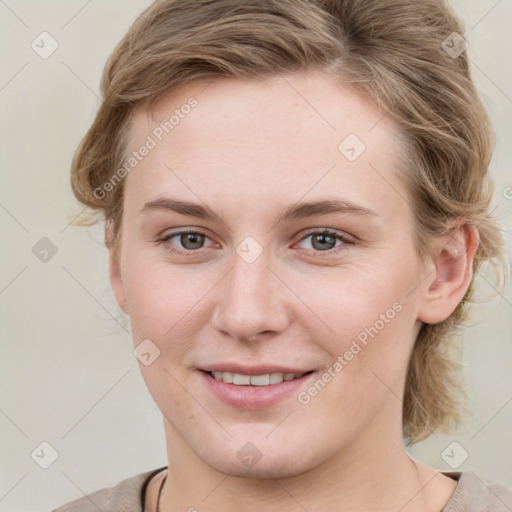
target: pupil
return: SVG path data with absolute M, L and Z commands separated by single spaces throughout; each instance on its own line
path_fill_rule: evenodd
M 324 234 L 320 234 L 313 238 L 314 241 L 313 244 L 317 249 L 326 249 L 326 243 L 328 244 L 333 242 L 334 238 L 332 236 Z M 315 245 L 315 241 L 317 241 L 321 244 L 317 247 Z
M 181 242 L 184 247 L 190 249 L 195 249 L 200 247 L 202 242 L 202 235 L 193 233 L 186 233 L 181 236 Z

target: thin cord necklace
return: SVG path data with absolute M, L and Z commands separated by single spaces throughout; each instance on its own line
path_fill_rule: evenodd
M 162 495 L 162 493 L 167 477 L 167 475 L 166 475 L 163 480 L 159 490 L 157 501 L 157 505 L 156 512 L 160 512 L 160 507 Z

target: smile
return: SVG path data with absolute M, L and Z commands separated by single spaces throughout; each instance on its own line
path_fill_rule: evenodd
M 276 372 L 263 373 L 260 371 L 250 371 L 251 375 L 247 373 L 239 373 L 234 371 L 200 370 L 198 373 L 201 377 L 205 389 L 212 398 L 239 409 L 252 410 L 265 408 L 277 405 L 286 399 L 295 396 L 315 379 L 316 371 Z
M 232 384 L 239 386 L 267 386 L 277 384 L 279 384 L 284 381 L 290 381 L 302 377 L 304 373 L 295 374 L 293 373 L 270 373 L 259 375 L 247 375 L 238 373 L 214 371 L 216 372 L 208 372 L 217 380 L 225 383 Z

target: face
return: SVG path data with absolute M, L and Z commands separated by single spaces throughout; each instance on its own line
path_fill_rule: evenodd
M 119 303 L 130 316 L 135 346 L 144 354 L 141 372 L 164 418 L 167 441 L 177 455 L 234 476 L 279 477 L 305 472 L 341 454 L 361 454 L 401 431 L 401 399 L 408 361 L 420 323 L 422 266 L 414 248 L 414 227 L 408 192 L 398 170 L 400 151 L 393 122 L 358 92 L 324 74 L 312 73 L 254 83 L 225 79 L 188 85 L 162 100 L 151 114 L 139 108 L 131 126 L 128 154 L 138 151 L 137 162 L 126 178 L 119 267 L 113 264 L 112 281 Z

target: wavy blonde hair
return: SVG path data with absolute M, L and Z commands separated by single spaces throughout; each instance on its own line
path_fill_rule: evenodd
M 442 47 L 448 36 L 449 47 L 453 47 L 453 33 L 464 34 L 464 28 L 449 6 L 440 0 L 211 0 L 156 0 L 139 16 L 108 59 L 101 82 L 103 100 L 93 123 L 76 151 L 71 170 L 72 190 L 79 201 L 90 208 L 75 224 L 90 225 L 97 220 L 95 214 L 101 213 L 112 236 L 105 239 L 117 259 L 119 254 L 123 205 L 123 180 L 99 198 L 95 191 L 106 183 L 122 165 L 125 152 L 125 141 L 135 107 L 150 107 L 161 97 L 178 87 L 196 80 L 226 77 L 257 81 L 284 73 L 321 69 L 328 70 L 366 93 L 397 122 L 404 147 L 404 172 L 413 202 L 418 253 L 426 258 L 432 249 L 434 239 L 448 234 L 450 220 L 461 218 L 479 228 L 480 242 L 473 265 L 475 274 L 483 261 L 492 261 L 502 277 L 503 238 L 498 224 L 489 211 L 493 188 L 488 169 L 495 142 L 493 129 L 470 75 L 469 61 L 466 52 L 455 58 Z M 461 421 L 461 382 L 459 354 L 454 335 L 467 318 L 467 305 L 473 295 L 474 282 L 453 314 L 443 322 L 423 325 L 416 340 L 409 365 L 403 402 L 403 435 L 408 444 L 422 440 L 434 432 L 447 429 Z

